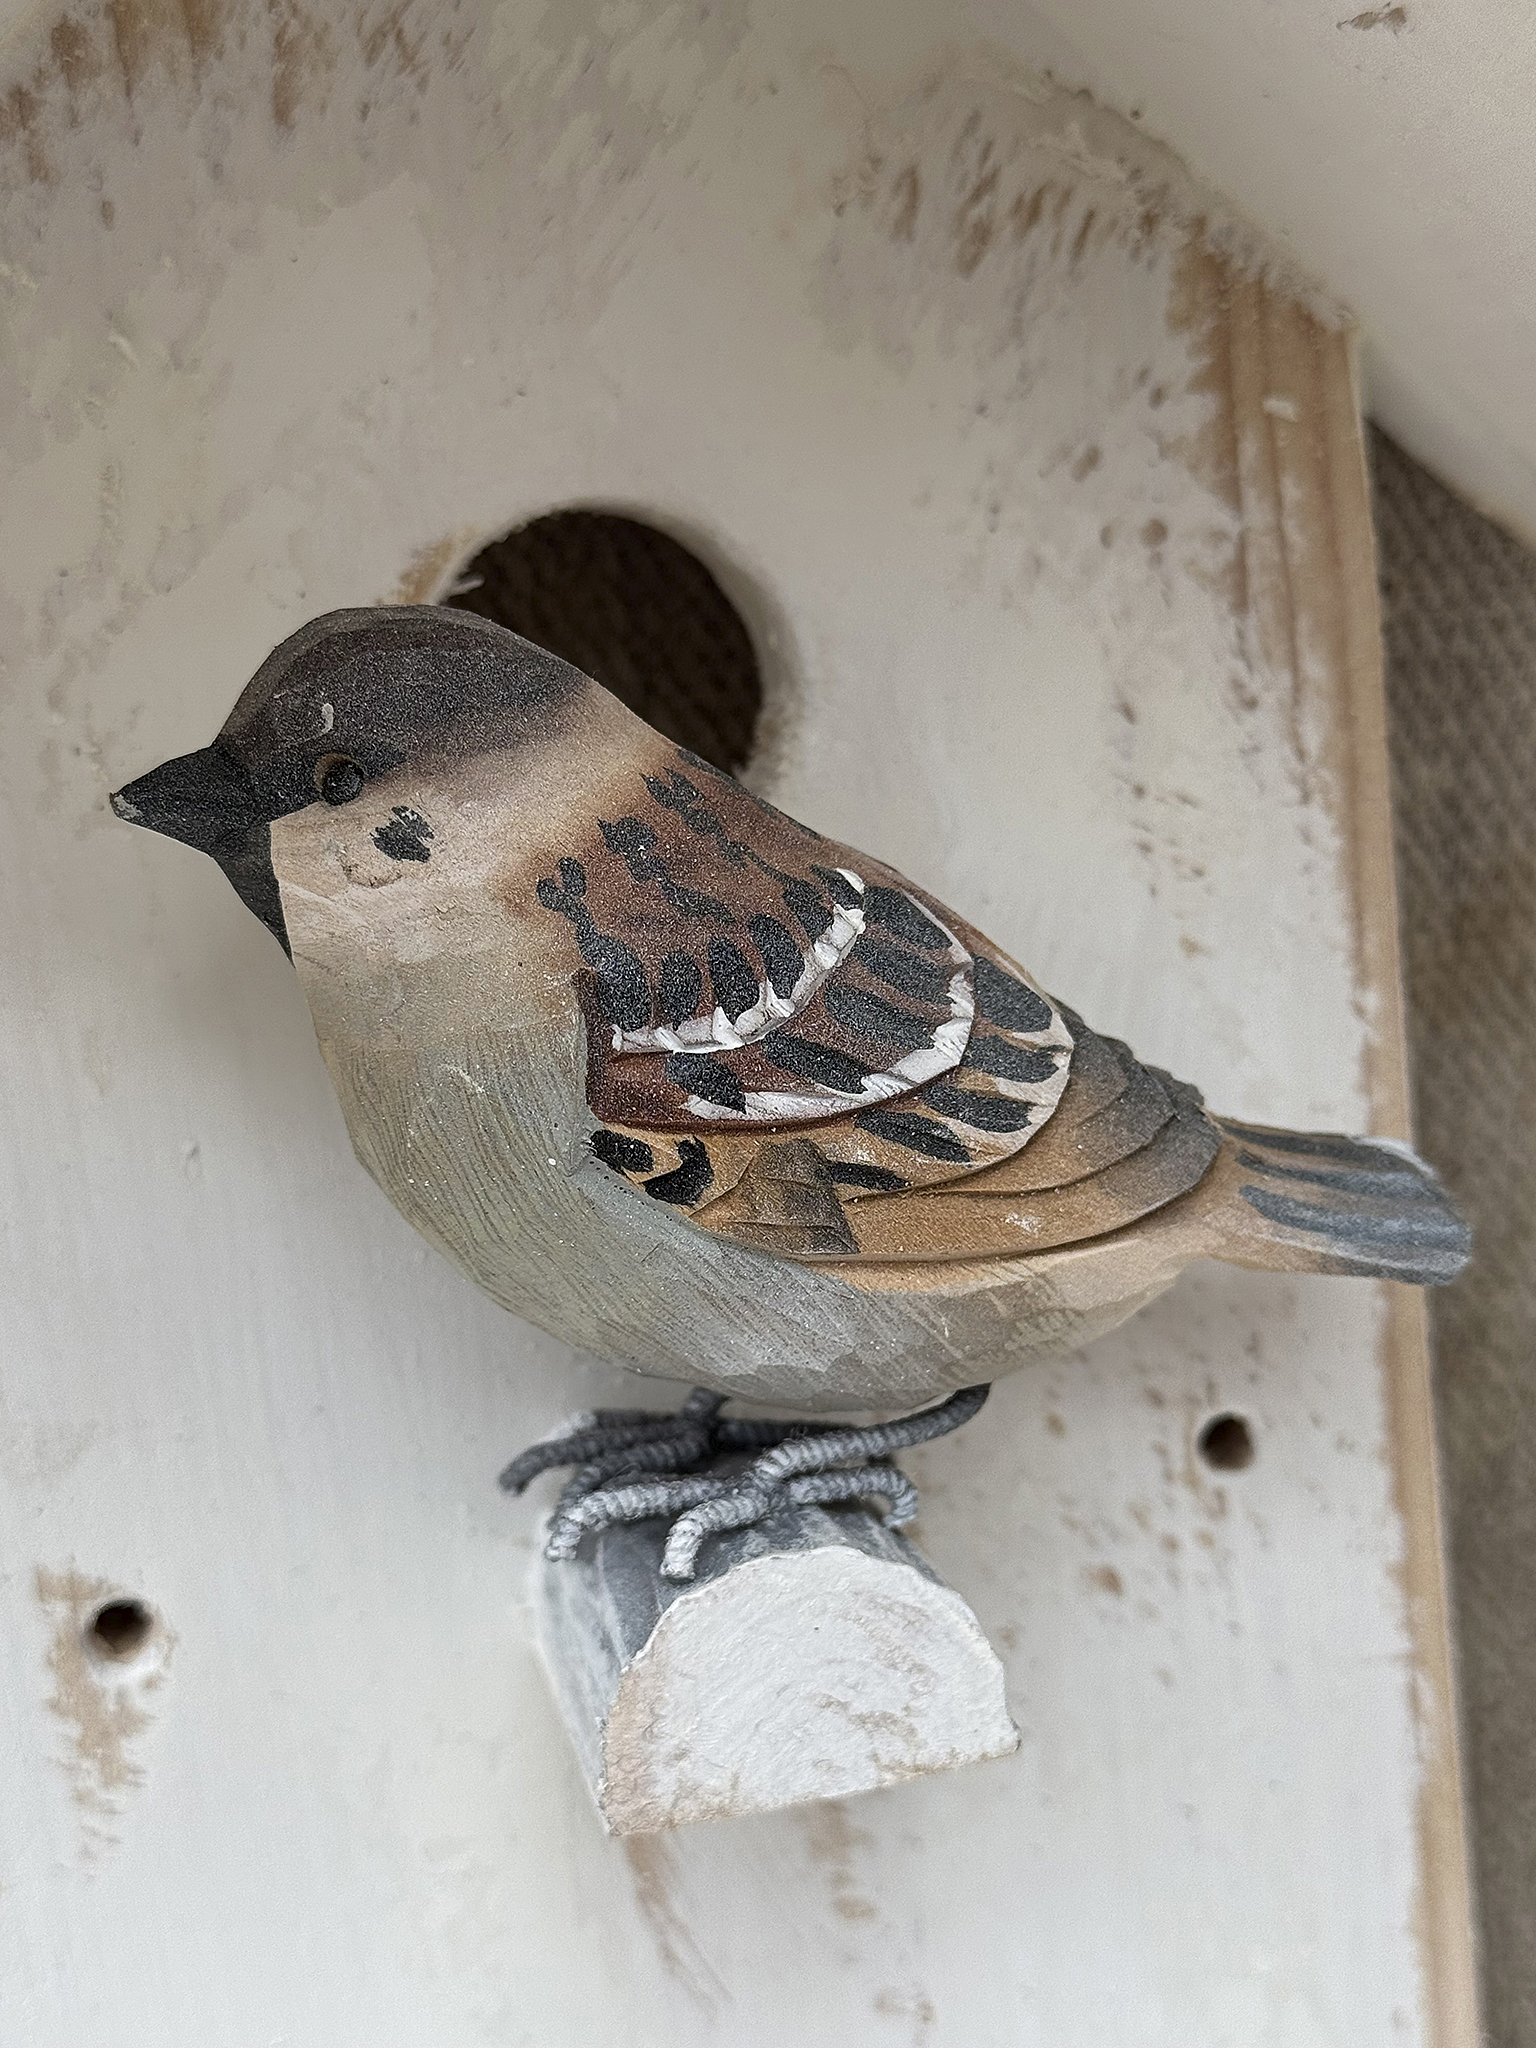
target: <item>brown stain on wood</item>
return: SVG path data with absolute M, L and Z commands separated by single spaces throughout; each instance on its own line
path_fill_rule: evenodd
M 49 35 L 50 52 L 72 104 L 99 75 L 103 67 L 103 58 L 85 25 L 76 17 L 64 16 L 55 23 Z
M 1071 247 L 1069 268 L 1074 271 L 1078 269 L 1091 246 L 1093 231 L 1098 216 L 1096 208 L 1089 206 L 1084 214 Z
M 810 1858 L 823 1870 L 828 1882 L 832 1909 L 839 1919 L 848 1922 L 866 1922 L 878 1918 L 878 1906 L 856 1886 L 854 1871 L 860 1852 L 873 1846 L 875 1837 L 852 1821 L 845 1801 L 833 1800 L 805 1810 L 802 1821 Z
M 894 209 L 891 230 L 893 239 L 908 242 L 914 241 L 921 202 L 921 177 L 918 165 L 914 162 L 908 164 L 898 173 L 893 186 Z
M 98 1821 L 119 1813 L 124 1798 L 143 1782 L 143 1769 L 132 1753 L 132 1745 L 151 1723 L 146 1699 L 162 1682 L 164 1662 L 175 1640 L 157 1617 L 151 1655 L 142 1665 L 121 1669 L 97 1660 L 89 1646 L 90 1620 L 103 1603 L 121 1595 L 119 1588 L 70 1568 L 56 1571 L 40 1565 L 34 1575 L 35 1594 L 51 1626 L 47 1665 L 54 1685 L 46 1704 L 68 1731 L 70 1750 L 64 1763 L 75 1802 Z M 96 1826 L 87 1841 L 108 1844 L 113 1838 Z
M 982 133 L 981 113 L 973 112 L 963 127 L 952 154 L 955 174 L 962 187 L 953 220 L 954 265 L 961 277 L 969 277 L 976 271 L 992 244 L 996 230 L 1001 172 L 992 139 Z
M 292 0 L 268 0 L 273 40 L 271 102 L 273 123 L 284 132 L 293 130 L 307 89 L 313 81 L 325 81 L 335 67 L 336 53 L 332 30 L 327 23 Z
M 911 2031 L 908 2038 L 912 2048 L 926 2048 L 938 2019 L 937 2008 L 933 2000 L 921 1990 L 903 1991 L 884 1989 L 876 1994 L 872 2002 L 874 2012 L 882 2018 L 905 2018 L 911 2021 Z
M 1356 564 L 1341 576 L 1340 448 L 1359 445 L 1358 423 L 1330 417 L 1326 395 L 1331 382 L 1349 383 L 1348 334 L 1216 249 L 1198 223 L 1177 260 L 1169 311 L 1170 329 L 1189 338 L 1196 361 L 1187 389 L 1211 399 L 1207 420 L 1196 432 L 1167 440 L 1164 451 L 1183 463 L 1232 511 L 1235 532 L 1225 571 L 1215 572 L 1239 630 L 1239 668 L 1229 682 L 1229 699 L 1239 719 L 1277 700 L 1284 728 L 1289 772 L 1299 801 L 1345 821 L 1349 712 L 1330 690 L 1317 691 L 1317 675 L 1346 673 L 1362 606 L 1374 616 L 1374 588 L 1362 592 L 1353 582 Z M 1272 395 L 1283 388 L 1300 402 L 1278 405 Z
M 678 1881 L 676 1853 L 671 1843 L 661 1835 L 636 1835 L 623 1838 L 623 1853 L 630 1872 L 635 1899 L 667 1975 L 712 2018 L 729 1999 L 727 1988 L 700 1949 L 675 1894 Z
M 114 99 L 138 118 L 157 86 L 169 86 L 187 105 L 209 98 L 219 62 L 227 50 L 265 34 L 270 43 L 270 113 L 278 135 L 291 133 L 306 107 L 323 114 L 348 38 L 348 18 L 295 0 L 104 0 L 102 7 L 64 10 L 36 36 L 30 58 L 13 53 L 11 78 L 0 90 L 0 148 L 11 148 L 25 182 L 52 186 L 61 176 L 50 145 L 53 136 L 104 115 Z M 410 7 L 397 4 L 381 16 L 367 15 L 350 19 L 352 44 L 364 70 L 398 75 L 422 90 L 433 75 L 427 30 L 412 29 Z M 444 48 L 451 46 L 455 32 L 450 21 L 439 25 Z
M 1015 242 L 1025 242 L 1039 224 L 1048 195 L 1053 190 L 1049 181 L 1041 184 L 1028 193 L 1020 193 L 1011 204 L 1008 215 L 1009 223 Z
M 394 605 L 426 604 L 434 601 L 449 571 L 465 552 L 469 542 L 463 533 L 454 532 L 435 542 L 423 545 L 414 552 L 387 602 Z
M 389 67 L 421 87 L 430 77 L 430 68 L 424 57 L 425 33 L 418 33 L 413 37 L 407 30 L 407 21 L 411 11 L 409 0 L 400 0 L 377 21 L 359 30 L 359 42 L 364 62 L 371 70 L 389 59 Z
M 0 143 L 14 142 L 20 144 L 28 178 L 38 183 L 50 184 L 56 181 L 56 175 L 38 132 L 40 103 L 37 93 L 26 85 L 16 84 L 11 87 L 0 102 Z
M 154 63 L 187 61 L 195 75 L 217 51 L 224 27 L 224 0 L 107 0 L 106 12 L 119 71 L 127 97 L 132 100 Z
M 1385 28 L 1395 35 L 1401 32 L 1408 22 L 1408 11 L 1405 5 L 1398 4 L 1370 9 L 1336 23 L 1336 27 L 1367 31 L 1379 28 Z

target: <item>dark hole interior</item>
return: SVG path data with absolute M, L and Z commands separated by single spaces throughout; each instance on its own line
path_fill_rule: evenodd
M 660 732 L 728 772 L 738 772 L 750 757 L 763 694 L 758 662 L 743 621 L 709 570 L 679 542 L 642 522 L 612 514 L 575 510 L 548 514 L 490 544 L 468 563 L 444 601 L 494 620 L 556 653 L 591 675 Z
M 1198 1450 L 1208 1465 L 1219 1470 L 1233 1470 L 1245 1468 L 1253 1462 L 1256 1450 L 1251 1429 L 1244 1417 L 1227 1411 L 1212 1418 L 1202 1427 L 1197 1440 Z
M 89 1625 L 88 1634 L 92 1647 L 101 1655 L 120 1660 L 130 1657 L 144 1645 L 153 1627 L 153 1615 L 143 1603 L 132 1599 L 120 1599 L 107 1602 L 97 1610 Z

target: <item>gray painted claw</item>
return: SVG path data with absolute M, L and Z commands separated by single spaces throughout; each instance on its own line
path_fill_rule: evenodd
M 701 1547 L 712 1535 L 757 1524 L 779 1506 L 838 1503 L 873 1498 L 886 1501 L 886 1519 L 901 1526 L 916 1513 L 917 1495 L 910 1481 L 890 1461 L 894 1452 L 948 1433 L 974 1417 L 987 1398 L 987 1386 L 965 1388 L 929 1410 L 891 1422 L 864 1426 L 722 1417 L 723 1397 L 696 1388 L 678 1412 L 601 1411 L 567 1433 L 533 1445 L 507 1466 L 499 1481 L 505 1490 L 519 1493 L 540 1472 L 563 1464 L 577 1467 L 558 1498 L 544 1552 L 552 1562 L 574 1558 L 583 1537 L 619 1523 L 673 1517 L 661 1567 L 665 1578 L 692 1579 Z M 744 1467 L 739 1460 L 746 1450 L 756 1453 Z

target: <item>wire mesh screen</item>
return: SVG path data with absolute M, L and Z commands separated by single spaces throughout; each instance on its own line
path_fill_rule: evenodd
M 1420 1146 L 1457 1193 L 1474 1228 L 1474 1258 L 1464 1277 L 1432 1298 L 1442 1463 L 1456 1613 L 1471 1831 L 1480 1893 L 1486 2017 L 1491 2048 L 1529 2048 L 1536 2035 L 1536 1748 L 1531 1707 L 1536 1685 L 1536 1167 L 1536 558 L 1376 432 L 1373 443 L 1406 986 Z
M 713 575 L 687 548 L 652 526 L 614 514 L 571 509 L 542 517 L 489 545 L 469 563 L 445 602 L 481 614 L 544 646 L 592 676 L 663 734 L 732 773 L 750 758 L 762 697 L 759 665 L 744 623 Z

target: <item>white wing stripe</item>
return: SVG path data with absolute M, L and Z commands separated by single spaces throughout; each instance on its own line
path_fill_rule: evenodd
M 611 1040 L 616 1053 L 667 1051 L 706 1052 L 732 1050 L 762 1038 L 801 1011 L 819 987 L 846 959 L 866 927 L 862 907 L 835 905 L 830 926 L 805 954 L 805 967 L 788 997 L 777 996 L 766 982 L 759 983 L 758 999 L 733 1022 L 717 1006 L 711 1015 L 687 1019 L 677 1026 L 648 1026 L 628 1031 L 614 1026 Z M 839 870 L 862 894 L 865 884 L 848 870 Z

